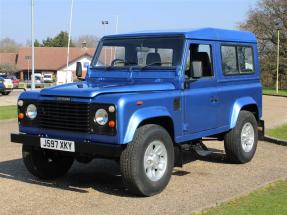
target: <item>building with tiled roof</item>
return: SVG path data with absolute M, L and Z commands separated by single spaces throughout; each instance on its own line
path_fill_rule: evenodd
M 66 68 L 67 52 L 67 48 L 55 47 L 36 47 L 35 50 L 35 73 L 45 74 L 50 73 L 56 76 L 57 71 L 65 70 Z M 31 71 L 31 62 L 32 48 L 20 48 L 17 56 L 16 68 L 19 74 L 20 80 L 25 80 L 30 79 Z M 76 62 L 81 61 L 85 65 L 89 65 L 91 61 L 93 55 L 96 49 L 90 48 L 70 48 L 69 65 L 69 70 L 75 71 Z
M 15 53 L 0 53 L 0 64 L 4 64 L 13 65 L 13 67 L 16 63 L 16 60 L 17 54 Z

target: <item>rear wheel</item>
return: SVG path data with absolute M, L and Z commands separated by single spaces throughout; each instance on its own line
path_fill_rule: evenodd
M 65 156 L 54 151 L 37 149 L 32 147 L 23 145 L 22 152 L 24 163 L 29 172 L 33 175 L 39 178 L 44 179 L 54 179 L 62 176 L 66 174 L 67 172 L 71 167 L 73 163 L 74 159 L 73 157 Z
M 167 185 L 170 179 L 174 162 L 174 155 L 173 142 L 166 130 L 160 126 L 149 124 L 150 125 L 145 125 L 137 129 L 133 142 L 127 145 L 127 148 L 123 152 L 120 159 L 120 163 L 123 180 L 124 183 L 130 192 L 137 195 L 146 196 L 151 196 L 161 192 Z
M 253 157 L 256 151 L 258 138 L 257 122 L 255 116 L 251 112 L 245 111 L 240 111 L 238 119 L 235 127 L 225 135 L 224 140 L 224 144 L 227 157 L 232 161 L 238 163 L 245 163 L 250 161 Z

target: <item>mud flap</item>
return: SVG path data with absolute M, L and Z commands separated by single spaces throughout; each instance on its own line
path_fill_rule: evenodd
M 264 140 L 265 132 L 265 124 L 264 120 L 259 120 L 258 123 L 258 139 L 260 140 Z

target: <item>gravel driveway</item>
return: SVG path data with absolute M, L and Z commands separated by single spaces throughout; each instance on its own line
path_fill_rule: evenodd
M 8 95 L 4 95 L 0 94 L 0 106 L 12 105 L 16 105 L 17 104 L 17 100 L 21 92 L 22 94 L 23 90 L 14 90 Z
M 211 142 L 207 144 L 214 152 L 210 157 L 203 159 L 197 157 L 191 153 L 186 153 L 185 160 L 190 161 L 182 168 L 175 168 L 171 181 L 165 191 L 159 195 L 147 198 L 141 198 L 130 196 L 125 192 L 121 179 L 118 165 L 114 162 L 105 160 L 94 160 L 89 166 L 75 163 L 72 169 L 64 178 L 54 181 L 40 181 L 30 175 L 26 170 L 21 158 L 21 145 L 9 143 L 9 133 L 17 130 L 17 120 L 0 121 L 0 214 L 81 214 L 189 214 L 199 209 L 209 207 L 218 203 L 254 190 L 270 182 L 280 178 L 287 178 L 287 167 L 286 163 L 287 151 L 286 147 L 271 144 L 259 141 L 258 150 L 254 159 L 250 163 L 243 165 L 234 165 L 225 161 L 222 142 Z M 277 98 L 264 97 L 264 117 L 268 121 L 267 126 L 273 126 L 286 121 L 286 115 L 287 99 L 278 102 Z M 273 111 L 275 105 L 279 104 L 277 109 Z

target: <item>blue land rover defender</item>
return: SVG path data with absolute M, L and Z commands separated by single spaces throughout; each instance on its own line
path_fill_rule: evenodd
M 64 175 L 70 168 L 75 160 L 86 164 L 94 158 L 109 158 L 119 161 L 123 181 L 129 191 L 137 195 L 150 196 L 161 192 L 168 184 L 174 166 L 182 166 L 182 150 L 195 148 L 203 156 L 208 149 L 202 143 L 203 138 L 210 138 L 224 140 L 226 156 L 231 162 L 246 163 L 252 159 L 256 150 L 258 138 L 258 131 L 262 131 L 262 90 L 256 38 L 252 33 L 246 32 L 207 28 L 198 30 L 171 32 L 149 32 L 106 36 L 101 39 L 86 75 L 82 78 L 82 65 L 78 62 L 76 73 L 81 81 L 35 91 L 23 92 L 20 96 L 18 102 L 19 134 L 11 134 L 11 141 L 23 144 L 23 160 L 30 173 L 42 179 L 52 179 Z

